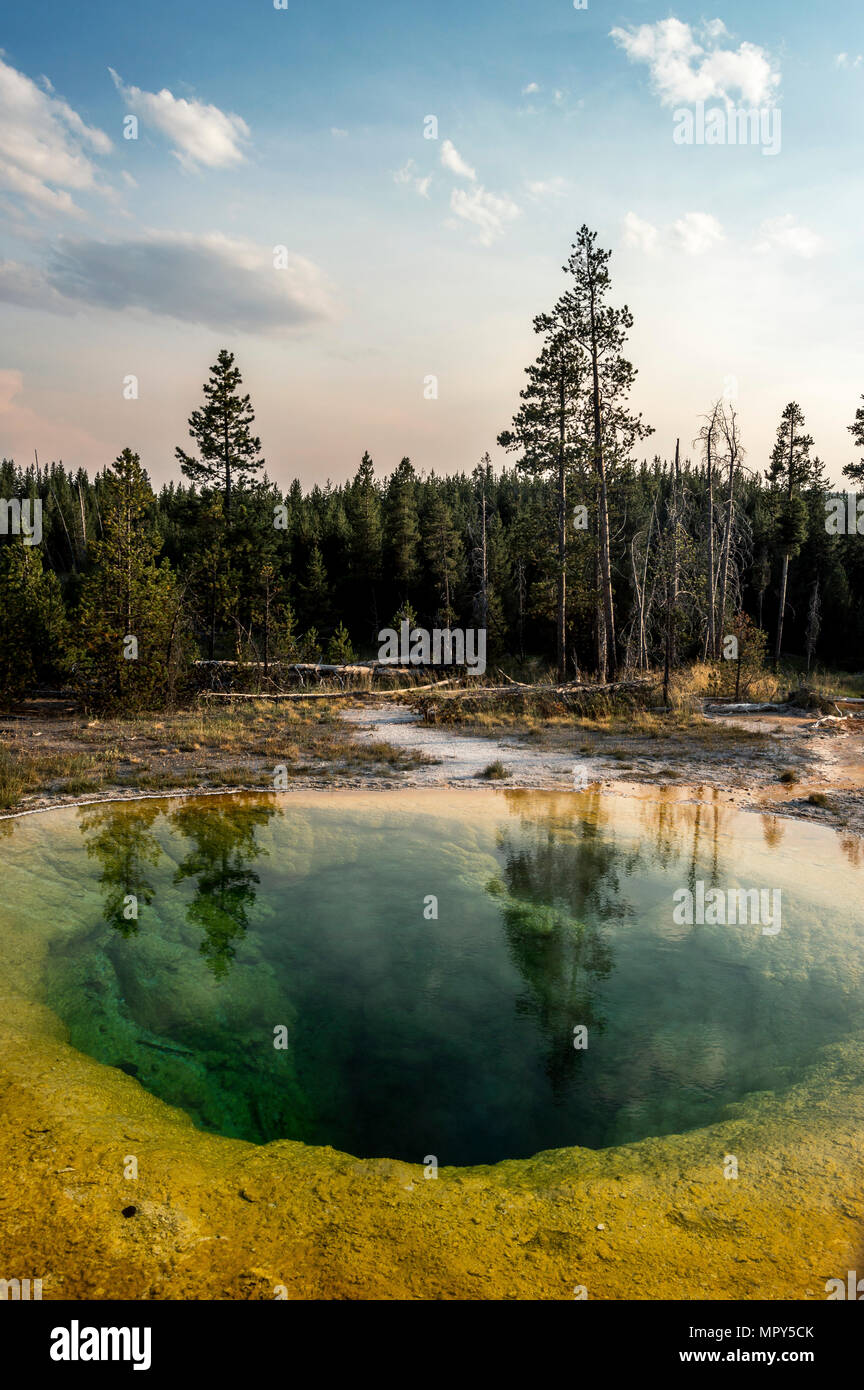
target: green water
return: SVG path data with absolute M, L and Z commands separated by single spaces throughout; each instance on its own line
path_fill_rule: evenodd
M 21 927 L 50 916 L 50 943 L 37 990 L 67 1025 L 73 1046 L 127 1073 L 207 1129 L 260 1142 L 288 1137 L 369 1156 L 475 1164 L 570 1145 L 598 1147 L 709 1124 L 750 1091 L 783 1089 L 813 1060 L 821 1046 L 864 1028 L 860 844 L 811 826 L 667 800 L 493 791 L 358 793 L 329 791 L 280 797 L 209 798 L 99 806 L 21 821 L 5 843 L 4 905 Z M 766 936 L 757 925 L 676 925 L 672 894 L 701 880 L 707 886 L 780 889 L 782 930 Z M 576 1028 L 584 1028 L 587 1047 L 573 1047 Z

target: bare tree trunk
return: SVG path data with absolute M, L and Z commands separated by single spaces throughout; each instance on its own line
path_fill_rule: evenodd
M 566 414 L 565 377 L 562 369 L 559 379 L 559 429 L 558 452 L 558 571 L 557 594 L 557 673 L 559 684 L 566 682 L 567 667 L 566 636 L 566 456 L 565 448 L 566 434 Z
M 783 564 L 781 580 L 781 586 L 774 655 L 774 665 L 775 671 L 779 663 L 782 645 L 782 636 L 785 610 L 790 552 L 785 551 L 783 557 Z M 787 489 L 787 500 L 791 503 L 794 491 L 794 466 L 795 426 L 794 421 L 790 419 L 789 434 L 789 455 Z
M 715 623 L 715 583 L 714 560 L 714 507 L 712 450 L 714 421 L 712 420 L 707 437 L 708 522 L 708 651 L 711 659 L 717 659 L 717 637 Z
M 600 674 L 601 681 L 617 679 L 617 662 L 614 609 L 611 573 L 607 478 L 603 447 L 599 379 L 599 364 L 594 293 L 592 286 L 590 303 L 592 382 L 592 403 L 594 446 L 594 462 L 599 484 L 598 529 L 600 545 L 600 567 L 605 629 L 605 665 Z
M 488 598 L 488 566 L 487 543 L 487 516 L 485 482 L 485 478 L 482 489 L 481 552 L 481 625 L 484 630 L 488 628 L 488 615 L 489 611 Z
M 634 588 L 638 599 L 637 619 L 638 643 L 638 666 L 640 670 L 648 670 L 648 654 L 646 628 L 646 596 L 648 568 L 653 527 L 656 514 L 656 494 L 655 496 L 645 544 L 645 551 L 641 581 L 636 567 L 635 548 L 635 537 L 631 547 L 631 561 L 633 569 Z
M 716 400 L 712 407 L 710 415 L 706 416 L 698 436 L 704 450 L 708 498 L 707 553 L 707 620 L 703 654 L 714 660 L 719 656 L 719 647 L 717 623 L 717 569 L 715 561 L 715 503 L 714 494 L 715 456 L 716 452 L 715 441 L 719 428 L 725 425 L 725 416 L 721 400 Z
M 82 561 L 86 563 L 87 549 L 87 543 L 86 522 L 80 476 L 78 482 L 79 507 L 80 509 L 82 542 L 81 549 L 81 555 Z
M 598 681 L 604 681 L 607 662 L 607 640 L 605 612 L 602 597 L 602 581 L 600 555 L 599 520 L 600 510 L 595 500 L 596 538 L 594 561 L 595 575 L 595 620 Z M 595 499 L 598 495 L 599 488 L 595 478 Z
M 524 638 L 524 606 L 526 585 L 525 578 L 524 557 L 520 555 L 517 560 L 517 585 L 518 607 L 518 634 L 520 658 L 521 663 L 525 661 Z
M 789 562 L 790 557 L 788 552 L 784 552 L 783 557 L 778 615 L 776 632 L 774 656 L 774 663 L 775 669 L 779 662 L 781 651 L 784 615 L 786 600 L 787 585 Z
M 666 639 L 665 644 L 663 696 L 664 704 L 668 706 L 668 695 L 670 674 L 675 662 L 675 621 L 677 610 L 678 586 L 678 488 L 680 440 L 676 440 L 671 517 L 673 530 L 671 587 L 671 597 L 669 591 L 669 580 L 667 584 Z
M 263 626 L 263 648 L 264 670 L 265 679 L 269 676 L 269 620 L 270 598 L 270 578 L 268 573 L 265 579 L 264 621 Z
M 812 658 L 820 630 L 821 609 L 819 593 L 819 580 L 817 575 L 813 585 L 808 613 L 806 636 L 806 652 L 807 662 L 806 669 L 809 676 L 811 668 Z
M 652 532 L 657 513 L 657 495 L 655 491 L 646 544 L 645 559 L 643 568 L 642 591 L 642 608 L 640 614 L 640 624 L 641 628 L 643 661 L 642 668 L 647 671 L 649 665 L 646 626 L 645 593 L 646 589 Z M 654 586 L 656 582 L 656 572 L 652 587 L 651 603 L 653 600 Z M 650 613 L 651 602 L 647 609 Z
M 639 669 L 643 669 L 644 631 L 644 590 L 641 588 L 635 553 L 635 537 L 630 546 L 631 561 L 634 589 L 637 601 L 636 623 L 637 641 L 637 651 L 636 664 Z M 630 661 L 630 641 L 628 640 L 626 659 L 628 666 Z
M 729 567 L 734 514 L 734 501 L 735 471 L 740 450 L 740 445 L 737 428 L 737 417 L 731 405 L 728 422 L 724 414 L 724 427 L 729 453 L 729 464 L 724 532 L 722 544 L 719 589 L 719 601 L 718 614 L 721 627 L 725 624 Z

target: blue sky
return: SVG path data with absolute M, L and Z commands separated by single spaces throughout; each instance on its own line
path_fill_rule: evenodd
M 7 15 L 0 43 L 0 295 L 6 328 L 0 363 L 0 449 L 24 462 L 34 452 L 95 470 L 131 444 L 158 483 L 174 474 L 173 451 L 219 346 L 232 347 L 252 395 L 270 474 L 281 482 L 346 478 L 366 447 L 384 474 L 406 453 L 425 470 L 470 469 L 510 419 L 535 344 L 530 320 L 560 294 L 568 245 L 585 221 L 611 250 L 614 293 L 636 315 L 630 353 L 639 371 L 634 402 L 656 429 L 649 452 L 687 448 L 709 403 L 724 391 L 736 399 L 751 467 L 764 467 L 783 404 L 797 398 L 834 480 L 852 453 L 847 429 L 862 391 L 861 131 L 864 99 L 864 21 L 846 4 L 697 5 L 558 0 L 421 4 L 273 2 L 68 6 L 50 2 Z M 672 140 L 676 110 L 693 109 L 702 92 L 710 107 L 751 106 L 783 116 L 780 153 L 766 156 L 758 146 L 679 145 Z M 123 380 L 138 378 L 138 400 L 123 399 Z M 138 139 L 122 136 L 127 116 L 138 119 Z M 429 375 L 438 378 L 437 400 L 423 397 Z M 428 115 L 437 118 L 437 139 L 423 138 Z M 285 247 L 286 268 L 272 265 L 275 246 Z

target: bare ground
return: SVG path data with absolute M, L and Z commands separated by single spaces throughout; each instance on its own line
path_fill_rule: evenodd
M 611 721 L 569 718 L 499 723 L 428 724 L 406 704 L 370 699 L 352 707 L 334 696 L 333 706 L 300 701 L 288 707 L 255 702 L 240 710 L 196 709 L 154 719 L 92 720 L 62 701 L 31 701 L 14 714 L 0 716 L 0 816 L 107 799 L 231 790 L 384 786 L 472 788 L 493 780 L 502 786 L 559 789 L 599 784 L 610 793 L 631 794 L 636 787 L 679 787 L 690 795 L 719 794 L 741 808 L 814 820 L 853 834 L 864 834 L 864 718 L 818 724 L 815 715 L 799 711 L 729 716 L 715 713 L 682 721 L 646 716 Z
M 493 735 L 446 725 L 426 725 L 409 708 L 392 706 L 346 710 L 341 717 L 355 728 L 358 740 L 384 740 L 399 749 L 415 749 L 435 761 L 413 768 L 400 779 L 405 785 L 461 787 L 483 785 L 484 770 L 499 761 L 509 776 L 497 779 L 507 786 L 557 789 L 599 783 L 610 792 L 628 793 L 641 784 L 724 791 L 735 806 L 813 820 L 858 834 L 864 833 L 864 720 L 853 719 L 816 728 L 816 716 L 799 711 L 774 715 L 709 716 L 681 729 L 641 732 L 635 720 L 632 731 L 608 730 L 584 720 L 575 728 L 557 723 L 541 728 L 516 726 Z

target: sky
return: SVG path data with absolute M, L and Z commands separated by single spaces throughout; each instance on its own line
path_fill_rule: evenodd
M 739 411 L 748 466 L 765 468 L 784 404 L 797 399 L 834 484 L 855 452 L 848 430 L 864 388 L 861 131 L 864 127 L 864 11 L 845 0 L 702 4 L 563 0 L 372 0 L 366 4 L 304 0 L 149 0 L 147 6 L 49 1 L 7 8 L 0 44 L 0 453 L 19 462 L 58 460 L 94 473 L 131 446 L 158 485 L 178 475 L 174 455 L 220 347 L 232 349 L 251 395 L 269 476 L 281 485 L 346 480 L 367 449 L 383 477 L 406 455 L 425 472 L 469 471 L 486 451 L 503 463 L 495 438 L 509 423 L 538 344 L 531 323 L 567 287 L 562 265 L 583 222 L 611 252 L 612 303 L 628 303 L 635 320 L 628 352 L 638 371 L 632 404 L 656 430 L 639 455 L 688 453 L 710 403 L 724 395 Z M 684 141 L 702 102 L 717 136 L 740 108 L 759 112 L 759 136 L 745 143 Z

